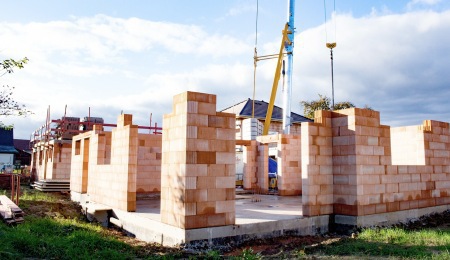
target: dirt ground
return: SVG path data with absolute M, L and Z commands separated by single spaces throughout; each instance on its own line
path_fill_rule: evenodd
M 226 252 L 220 252 L 220 256 L 242 256 L 243 252 L 251 250 L 253 254 L 259 254 L 260 256 L 273 258 L 298 257 L 304 257 L 305 250 L 309 250 L 320 245 L 333 243 L 352 236 L 348 236 L 334 233 L 331 233 L 320 236 L 306 236 L 302 237 L 288 236 L 276 238 L 254 240 L 245 243 Z M 69 193 L 52 193 L 57 199 L 53 202 L 48 202 L 40 201 L 31 203 L 23 202 L 22 208 L 26 214 L 38 217 L 77 218 L 86 220 L 81 213 L 81 208 L 78 204 L 71 201 Z M 115 237 L 119 240 L 133 246 L 139 246 L 143 257 L 151 255 L 176 255 L 182 258 L 189 258 L 189 256 L 205 256 L 206 252 L 199 252 L 187 251 L 180 248 L 168 248 L 155 243 L 146 243 L 129 236 L 125 233 L 112 227 L 104 230 L 109 235 Z M 406 223 L 401 223 L 396 226 L 411 230 L 436 227 L 442 229 L 450 230 L 450 210 L 440 214 L 436 214 L 424 217 L 414 221 Z M 356 230 L 353 235 L 358 235 Z

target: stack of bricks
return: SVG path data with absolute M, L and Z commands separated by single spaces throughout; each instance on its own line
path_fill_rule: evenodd
M 173 113 L 164 116 L 163 124 L 161 195 L 161 222 L 184 229 L 189 229 L 228 225 L 235 224 L 235 114 L 216 112 L 216 96 L 207 94 L 192 92 L 185 92 L 174 97 Z
M 161 184 L 161 163 L 162 141 L 162 135 L 139 134 L 139 140 L 137 168 L 137 183 L 136 192 L 141 193 L 160 192 Z
M 301 135 L 294 135 L 278 134 L 277 152 L 278 174 L 278 191 L 281 196 L 300 195 L 302 194 L 302 186 L 301 163 Z
M 333 171 L 332 148 L 333 138 L 332 140 L 331 117 L 331 112 L 327 111 L 317 111 L 315 115 L 316 119 L 314 123 L 308 122 L 302 123 L 301 140 L 301 164 L 302 186 L 302 211 L 304 216 L 313 216 L 331 214 L 333 213 Z

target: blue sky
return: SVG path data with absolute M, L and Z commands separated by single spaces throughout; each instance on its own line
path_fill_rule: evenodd
M 30 133 L 44 123 L 47 107 L 51 105 L 51 118 L 62 117 L 66 104 L 68 116 L 86 117 L 90 106 L 92 116 L 103 117 L 106 122 L 114 123 L 121 112 L 133 114 L 135 124 L 147 125 L 152 112 L 154 122 L 162 123 L 162 115 L 171 112 L 172 96 L 187 90 L 218 94 L 218 110 L 253 96 L 253 50 L 255 42 L 255 26 L 256 0 L 135 1 L 1 1 L 0 18 L 0 59 L 28 57 L 30 61 L 24 69 L 0 78 L 0 83 L 16 87 L 14 98 L 35 113 L 27 118 L 7 117 L 0 121 L 15 124 L 15 138 L 29 138 Z M 449 122 L 450 78 L 448 74 L 450 51 L 450 1 L 442 0 L 336 0 L 336 15 L 331 19 L 332 1 L 326 0 L 328 25 L 324 25 L 324 2 L 315 0 L 305 0 L 296 2 L 296 36 L 294 54 L 294 69 L 292 111 L 302 113 L 299 101 L 316 99 L 318 93 L 331 96 L 331 84 L 329 50 L 325 48 L 325 29 L 332 41 L 337 40 L 337 47 L 334 52 L 335 62 L 335 101 L 351 101 L 360 107 L 367 105 L 381 112 L 382 123 L 395 126 L 420 124 L 425 118 Z M 258 54 L 271 54 L 277 51 L 286 17 L 287 1 L 259 0 Z M 256 99 L 268 101 L 275 67 L 272 60 L 258 63 Z M 281 105 L 281 87 L 278 93 L 277 104 Z

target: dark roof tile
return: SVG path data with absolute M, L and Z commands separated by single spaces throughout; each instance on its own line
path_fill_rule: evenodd
M 235 113 L 239 117 L 252 117 L 253 103 L 251 99 L 247 99 L 223 110 L 220 112 L 224 112 Z M 255 118 L 265 119 L 269 103 L 263 101 L 255 100 L 255 112 L 254 114 Z M 291 112 L 292 123 L 310 122 L 314 121 L 310 119 L 293 112 Z M 282 121 L 282 117 L 283 109 L 277 106 L 274 106 L 272 114 L 272 121 Z

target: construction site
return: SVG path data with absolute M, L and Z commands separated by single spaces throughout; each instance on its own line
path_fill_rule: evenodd
M 442 212 L 450 209 L 450 128 L 448 123 L 429 120 L 418 126 L 392 127 L 381 124 L 379 112 L 365 109 L 353 108 L 337 111 L 316 111 L 314 122 L 309 120 L 296 124 L 293 128 L 300 128 L 296 134 L 282 134 L 260 135 L 263 119 L 248 118 L 237 124 L 236 113 L 217 112 L 215 94 L 185 92 L 173 97 L 173 111 L 164 116 L 161 133 L 155 127 L 151 133 L 138 133 L 139 126 L 133 124 L 132 115 L 124 114 L 118 116 L 117 124 L 108 132 L 102 123 L 92 125 L 92 130 L 74 135 L 70 142 L 57 139 L 36 141 L 33 152 L 33 163 L 38 183 L 69 182 L 72 200 L 80 203 L 89 217 L 106 225 L 113 224 L 133 234 L 139 239 L 169 246 L 200 243 L 220 244 L 228 240 L 244 241 L 260 237 L 280 236 L 285 234 L 312 235 L 328 232 L 330 225 L 357 227 L 392 224 L 436 212 Z M 277 192 L 271 190 L 269 179 L 269 153 L 275 154 L 277 163 Z M 236 154 L 242 150 L 243 177 L 242 184 L 238 182 Z M 279 126 L 274 122 L 273 131 Z
M 148 127 L 134 124 L 132 114 L 117 114 L 117 122 L 105 123 L 101 117 L 81 117 L 65 116 L 53 120 L 48 112 L 45 124 L 34 132 L 31 137 L 32 151 L 31 171 L 34 188 L 45 192 L 60 191 L 70 192 L 71 199 L 80 204 L 88 218 L 99 222 L 106 226 L 114 225 L 141 240 L 168 246 L 220 245 L 231 241 L 238 244 L 252 239 L 290 235 L 303 236 L 323 234 L 337 227 L 342 229 L 358 227 L 385 226 L 431 214 L 450 210 L 450 123 L 425 119 L 421 125 L 394 127 L 382 124 L 379 111 L 354 107 L 340 110 L 316 110 L 313 120 L 291 111 L 292 66 L 294 33 L 294 11 L 289 9 L 288 21 L 284 27 L 279 53 L 274 56 L 277 62 L 270 102 L 259 101 L 252 97 L 223 109 L 217 108 L 217 100 L 221 98 L 213 93 L 186 91 L 173 96 L 171 110 L 164 111 L 163 124 L 151 123 Z M 274 105 L 278 83 L 282 79 L 287 82 L 283 89 L 283 108 Z M 336 43 L 326 43 L 332 54 Z M 257 57 L 255 48 L 255 63 L 267 57 Z M 287 65 L 286 75 L 283 74 L 285 57 Z M 292 9 L 294 1 L 289 1 Z

